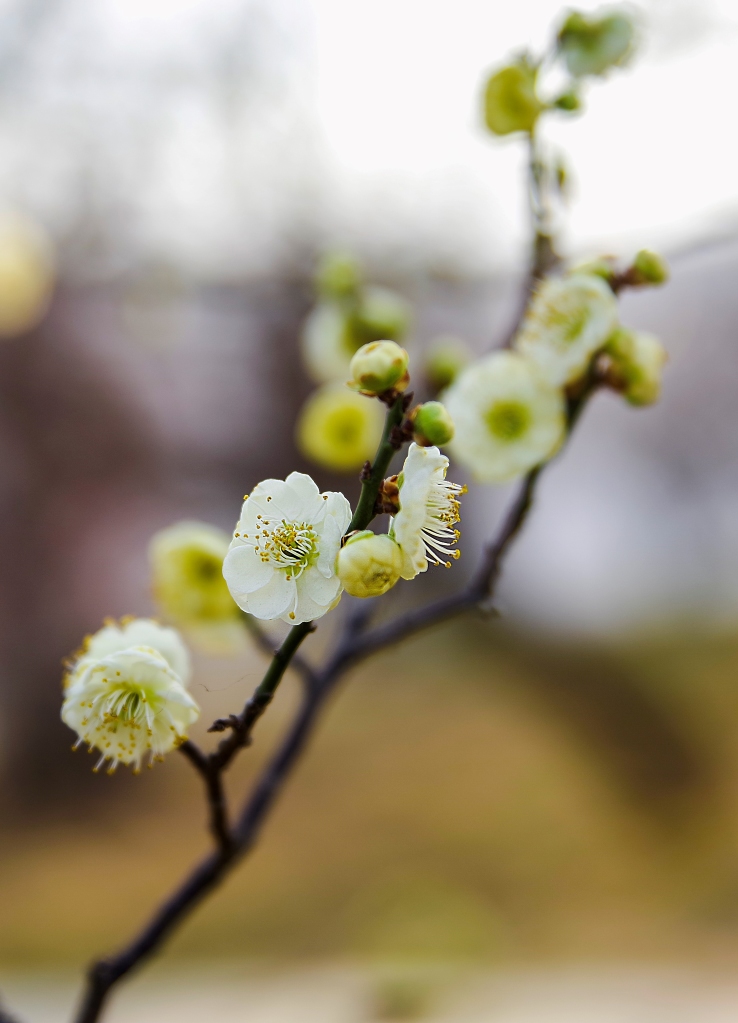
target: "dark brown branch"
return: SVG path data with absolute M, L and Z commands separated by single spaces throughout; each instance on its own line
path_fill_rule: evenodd
M 210 817 L 210 830 L 219 849 L 224 853 L 231 852 L 233 841 L 228 822 L 228 813 L 224 790 L 221 770 L 214 766 L 210 756 L 206 754 L 191 740 L 186 740 L 179 748 L 180 752 L 189 760 L 201 775 L 205 785 Z

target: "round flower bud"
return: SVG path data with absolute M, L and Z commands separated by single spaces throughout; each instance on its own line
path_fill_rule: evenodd
M 504 135 L 519 131 L 531 132 L 543 107 L 536 94 L 536 69 L 529 64 L 527 60 L 523 59 L 516 63 L 503 68 L 490 77 L 485 90 L 484 105 L 485 122 L 490 131 L 497 135 Z
M 624 64 L 632 51 L 634 40 L 634 26 L 630 18 L 623 13 L 617 12 L 601 17 L 590 17 L 574 10 L 565 20 L 559 32 L 557 41 L 559 51 L 570 73 L 575 77 L 603 75 L 609 68 Z
M 656 403 L 660 396 L 662 371 L 668 357 L 666 351 L 658 338 L 648 333 L 619 328 L 611 337 L 606 347 L 606 351 L 612 361 L 616 389 L 621 391 L 628 402 L 635 406 L 646 406 Z
M 668 281 L 670 275 L 668 263 L 657 253 L 644 249 L 637 253 L 633 262 L 633 269 L 644 284 L 659 285 Z
M 351 355 L 366 343 L 387 339 L 400 342 L 407 332 L 410 322 L 410 310 L 405 300 L 389 289 L 378 287 L 366 287 L 356 308 L 347 318 L 345 327 L 344 342 Z
M 408 353 L 393 341 L 384 340 L 370 343 L 362 346 L 353 357 L 350 364 L 351 379 L 349 386 L 366 394 L 376 395 L 392 389 L 403 390 L 409 381 L 408 366 L 409 360 Z
M 465 343 L 460 339 L 449 335 L 436 338 L 431 344 L 425 356 L 425 372 L 429 382 L 436 392 L 442 391 L 452 383 L 461 371 L 471 360 L 471 354 Z
M 361 272 L 357 263 L 349 254 L 337 252 L 325 255 L 321 261 L 316 276 L 316 287 L 320 295 L 328 300 L 340 301 L 351 298 L 356 295 L 361 284 Z
M 377 535 L 367 530 L 358 533 L 349 538 L 338 553 L 336 565 L 336 572 L 346 592 L 353 596 L 363 598 L 380 596 L 394 586 L 399 580 L 403 562 L 402 553 L 398 544 L 386 534 Z
M 453 420 L 443 404 L 437 401 L 430 401 L 418 406 L 413 415 L 414 440 L 421 446 L 442 446 L 448 444 L 454 436 L 454 427 Z
M 576 90 L 571 89 L 559 95 L 552 103 L 558 109 L 569 113 L 578 112 L 581 108 L 581 98 Z
M 358 470 L 374 453 L 380 440 L 383 426 L 383 416 L 381 406 L 350 390 L 341 384 L 327 384 L 314 392 L 307 400 L 297 421 L 296 436 L 298 446 L 303 453 L 314 462 L 326 468 L 341 472 Z

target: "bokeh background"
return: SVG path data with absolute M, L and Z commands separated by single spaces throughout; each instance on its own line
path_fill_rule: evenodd
M 623 297 L 623 320 L 661 335 L 671 354 L 661 404 L 641 412 L 601 395 L 543 483 L 534 517 L 509 559 L 498 596 L 502 621 L 472 617 L 417 639 L 355 672 L 339 694 L 251 860 L 187 924 L 145 980 L 133 982 L 111 1020 L 338 1021 L 428 1017 L 468 1021 L 729 1020 L 738 1012 L 738 195 L 734 133 L 738 29 L 736 0 L 651 0 L 636 8 L 642 43 L 633 66 L 588 89 L 586 116 L 551 127 L 574 173 L 562 248 L 573 258 L 656 247 L 671 258 L 669 286 Z M 482 353 L 506 333 L 519 300 L 528 237 L 522 145 L 489 139 L 482 128 L 478 100 L 485 74 L 514 48 L 543 45 L 561 11 L 553 0 L 456 0 L 4 0 L 0 5 L 0 207 L 23 214 L 51 239 L 57 283 L 45 318 L 0 346 L 0 991 L 30 1020 L 64 1019 L 80 964 L 126 938 L 207 843 L 199 781 L 176 756 L 143 778 L 95 776 L 59 719 L 61 660 L 108 615 L 151 613 L 146 546 L 156 529 L 192 516 L 232 529 L 243 494 L 262 478 L 300 469 L 353 498 L 358 484 L 309 465 L 293 444 L 295 418 L 309 387 L 297 351 L 318 255 L 335 247 L 355 252 L 373 282 L 396 288 L 415 308 L 410 350 L 416 361 L 434 335 L 453 332 Z M 459 585 L 510 496 L 505 488 L 476 487 L 465 501 L 463 562 L 392 595 L 400 603 Z M 240 706 L 258 679 L 263 659 L 249 648 L 233 659 L 198 657 L 194 691 L 206 721 Z M 237 796 L 269 752 L 297 699 L 291 678 L 229 782 Z

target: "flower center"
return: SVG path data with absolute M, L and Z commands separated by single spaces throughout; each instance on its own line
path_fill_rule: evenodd
M 560 341 L 567 345 L 574 343 L 583 331 L 588 319 L 588 310 L 577 303 L 574 307 L 569 309 L 553 306 L 548 308 L 543 318 L 543 323 L 546 328 L 557 333 Z
M 327 424 L 329 433 L 336 444 L 348 447 L 356 444 L 360 439 L 364 423 L 364 418 L 358 409 L 347 408 L 338 411 L 329 417 Z
M 289 575 L 297 577 L 316 560 L 318 553 L 317 549 L 318 539 L 317 535 L 309 524 L 283 521 L 270 529 L 271 522 L 263 517 L 259 517 L 261 526 L 256 538 L 255 549 L 263 562 L 270 562 L 279 568 L 287 571 Z
M 460 520 L 460 507 L 459 496 L 466 492 L 466 488 L 443 479 L 433 482 L 426 503 L 426 517 L 420 532 L 428 561 L 432 564 L 450 566 L 449 558 L 459 559 L 460 551 L 450 549 L 460 538 L 460 532 L 453 528 Z
M 529 428 L 531 420 L 530 410 L 524 403 L 512 401 L 498 401 L 486 412 L 484 419 L 492 435 L 499 440 L 506 442 L 512 442 L 521 438 Z

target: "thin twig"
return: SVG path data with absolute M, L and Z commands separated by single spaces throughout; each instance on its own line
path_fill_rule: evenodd
M 187 740 L 178 747 L 180 752 L 187 757 L 202 777 L 205 784 L 207 800 L 210 814 L 210 829 L 217 844 L 222 852 L 230 852 L 233 842 L 228 823 L 228 810 L 223 786 L 222 771 L 214 766 L 209 755 L 205 754 L 192 740 Z

